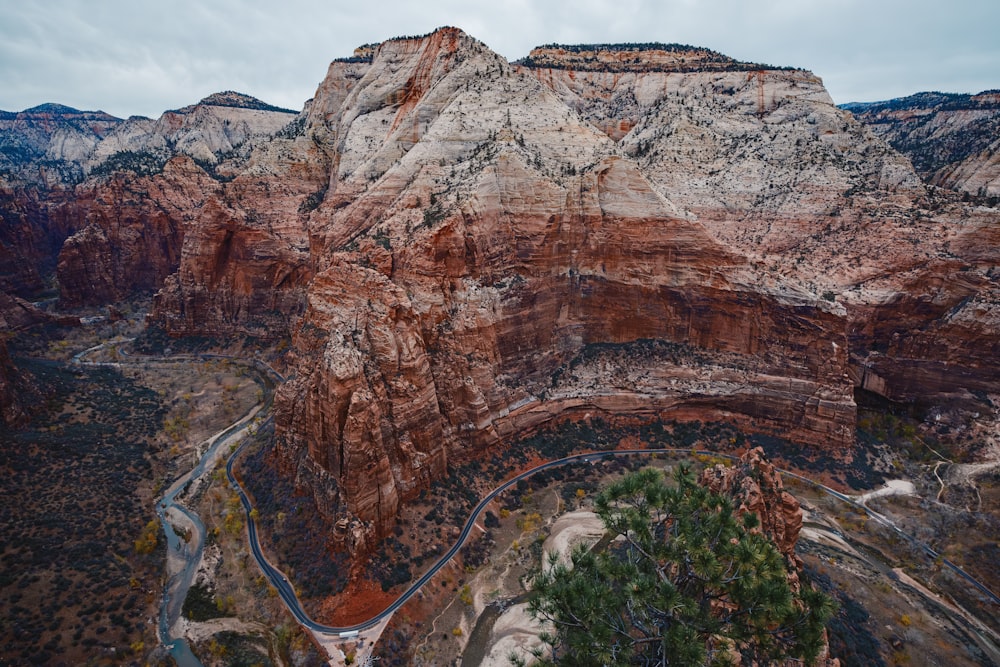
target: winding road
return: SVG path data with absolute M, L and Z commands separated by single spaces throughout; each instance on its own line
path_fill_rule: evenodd
M 468 538 L 481 514 L 492 501 L 517 483 L 543 471 L 577 462 L 591 462 L 616 457 L 647 456 L 667 454 L 700 455 L 736 460 L 737 456 L 711 451 L 674 448 L 651 448 L 605 451 L 576 454 L 544 463 L 522 472 L 493 489 L 474 507 L 454 544 L 391 604 L 378 614 L 360 623 L 344 626 L 330 626 L 315 621 L 305 612 L 288 577 L 267 559 L 261 546 L 251 500 L 234 473 L 234 466 L 247 444 L 246 439 L 226 460 L 226 472 L 229 483 L 238 494 L 245 513 L 250 550 L 260 569 L 275 589 L 297 622 L 314 633 L 343 638 L 354 637 L 361 631 L 374 627 L 391 616 L 405 604 L 457 554 Z M 170 360 L 191 360 L 224 359 L 252 364 L 265 386 L 265 399 L 238 421 L 216 435 L 212 445 L 193 470 L 176 481 L 157 504 L 157 512 L 164 524 L 170 547 L 184 553 L 188 566 L 170 580 L 161 612 L 161 639 L 178 659 L 182 653 L 190 653 L 183 639 L 171 637 L 169 629 L 176 620 L 203 548 L 204 528 L 197 515 L 173 500 L 191 481 L 212 467 L 215 452 L 224 444 L 241 437 L 246 426 L 256 415 L 269 414 L 273 399 L 274 387 L 285 379 L 267 364 L 257 359 L 249 360 L 221 355 L 202 355 L 171 356 Z M 1000 605 L 1000 597 L 955 564 L 901 529 L 888 519 L 848 496 L 808 478 L 786 470 L 779 470 L 782 474 L 812 486 L 865 513 L 947 567 L 974 587 L 995 604 Z M 185 514 L 197 528 L 198 536 L 194 552 L 187 551 L 170 528 L 165 512 L 172 507 Z M 85 355 L 101 346 L 77 354 L 73 361 L 80 363 Z M 185 655 L 180 664 L 200 664 L 187 662 Z M 116 367 L 120 363 L 107 363 Z
M 432 577 L 458 553 L 473 529 L 481 513 L 496 497 L 519 482 L 545 470 L 577 462 L 587 462 L 616 457 L 661 455 L 666 454 L 703 455 L 738 460 L 737 456 L 712 451 L 669 448 L 616 450 L 577 454 L 544 463 L 521 473 L 492 490 L 475 506 L 453 546 L 426 572 L 382 612 L 363 622 L 346 626 L 329 626 L 314 621 L 303 609 L 289 580 L 266 559 L 259 544 L 256 525 L 251 516 L 252 504 L 233 472 L 233 465 L 243 449 L 242 444 L 228 460 L 226 469 L 229 481 L 240 497 L 245 510 L 252 552 L 261 569 L 278 591 L 290 611 L 299 623 L 314 632 L 349 637 L 378 624 L 392 615 L 420 590 Z M 849 496 L 795 473 L 779 470 L 783 474 L 813 486 L 854 507 L 865 511 L 874 519 L 921 549 L 932 558 L 938 558 L 939 554 L 903 531 L 886 518 L 864 507 Z M 951 561 L 942 558 L 942 563 L 975 587 L 996 604 L 1000 605 L 999 597 Z

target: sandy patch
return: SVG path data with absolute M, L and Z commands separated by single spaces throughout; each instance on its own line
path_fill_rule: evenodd
M 800 539 L 833 548 L 861 559 L 866 560 L 859 552 L 840 536 L 833 532 L 810 526 L 803 526 L 800 532 Z
M 914 484 L 907 480 L 888 480 L 882 488 L 866 493 L 859 497 L 859 502 L 862 504 L 873 498 L 895 495 L 915 495 L 916 491 Z
M 529 660 L 531 650 L 546 647 L 538 636 L 547 627 L 530 616 L 527 603 L 512 605 L 497 618 L 491 633 L 490 646 L 482 663 L 482 667 L 507 667 L 511 664 L 509 658 L 512 653 Z M 570 555 L 576 546 L 582 544 L 589 546 L 596 544 L 604 535 L 605 529 L 600 517 L 591 511 L 580 510 L 564 514 L 556 520 L 543 546 L 543 553 L 556 553 L 561 563 L 570 565 Z
M 527 602 L 510 607 L 496 620 L 491 637 L 492 644 L 480 667 L 507 667 L 511 664 L 509 657 L 512 653 L 526 659 L 530 658 L 532 649 L 545 647 L 544 643 L 539 638 L 539 634 L 545 629 L 544 625 L 530 617 Z
M 243 621 L 234 617 L 224 617 L 201 622 L 193 622 L 187 619 L 182 619 L 183 632 L 187 639 L 192 643 L 203 641 L 220 632 L 234 632 L 242 634 L 255 634 L 268 635 L 268 628 L 260 623 Z
M 559 554 L 559 562 L 569 566 L 571 552 L 578 544 L 584 544 L 590 547 L 597 543 L 603 536 L 605 532 L 602 520 L 593 511 L 579 510 L 567 513 L 558 518 L 543 546 L 543 551 L 546 555 L 543 567 L 548 568 L 548 554 L 553 552 Z

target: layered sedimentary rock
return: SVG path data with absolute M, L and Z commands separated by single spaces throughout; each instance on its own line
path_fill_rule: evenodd
M 66 303 L 110 299 L 161 284 L 151 320 L 174 335 L 293 337 L 290 379 L 277 395 L 278 452 L 284 471 L 313 493 L 351 548 L 364 549 L 388 530 L 399 505 L 459 461 L 553 419 L 598 412 L 682 419 L 720 419 L 848 456 L 852 444 L 856 385 L 904 401 L 1000 389 L 996 369 L 998 310 L 997 210 L 925 187 L 907 160 L 831 101 L 818 77 L 808 72 L 738 62 L 710 51 L 672 45 L 546 46 L 514 66 L 459 30 L 449 29 L 361 48 L 350 58 L 333 62 L 311 103 L 296 117 L 226 94 L 160 118 L 120 123 L 95 149 L 68 216 L 81 231 L 66 244 L 58 273 Z M 232 127 L 237 119 L 263 119 L 254 131 Z M 162 152 L 169 143 L 184 146 L 186 157 Z
M 57 270 L 61 302 L 64 306 L 93 305 L 117 302 L 136 292 L 152 292 L 159 288 L 167 277 L 177 271 L 185 232 L 199 216 L 207 198 L 213 194 L 217 184 L 188 157 L 177 157 L 168 162 L 157 176 L 142 176 L 127 172 L 116 173 L 106 180 L 92 181 L 78 187 L 74 206 L 86 220 L 82 229 L 68 238 L 61 249 Z
M 713 238 L 708 230 L 655 186 L 648 174 L 607 135 L 529 73 L 513 67 L 471 38 L 455 30 L 441 30 L 425 38 L 388 41 L 375 49 L 369 68 L 336 109 L 322 112 L 332 170 L 326 197 L 309 220 L 316 274 L 293 346 L 301 357 L 294 378 L 279 392 L 277 417 L 281 453 L 288 469 L 325 471 L 339 481 L 341 511 L 368 523 L 372 535 L 384 535 L 399 504 L 441 473 L 449 461 L 475 455 L 488 446 L 562 416 L 594 412 L 725 419 L 843 452 L 850 446 L 854 415 L 844 309 L 776 275 L 768 288 L 759 285 L 745 256 Z
M 91 156 L 99 143 L 124 121 L 100 111 L 82 111 L 58 104 L 44 104 L 21 112 L 0 111 L 0 174 L 6 184 L 14 182 L 51 187 L 57 185 L 74 186 L 83 176 L 83 163 Z
M 554 63 L 552 57 L 526 59 L 524 68 L 616 141 L 634 159 L 654 187 L 687 217 L 699 220 L 716 239 L 747 255 L 755 283 L 766 285 L 782 280 L 845 306 L 852 358 L 850 373 L 857 384 L 898 400 L 929 400 L 964 392 L 997 390 L 998 376 L 994 364 L 1000 308 L 996 267 L 999 262 L 997 210 L 962 203 L 945 192 L 927 192 L 906 160 L 832 103 L 820 80 L 808 72 L 737 63 L 728 70 L 676 72 L 653 64 L 639 65 L 645 52 L 657 53 L 656 44 L 614 49 L 626 65 L 576 68 L 576 63 L 600 62 L 586 47 L 573 47 L 565 64 Z M 982 94 L 957 105 L 978 110 L 927 112 L 943 135 L 938 143 L 929 137 L 928 153 L 963 141 L 980 143 L 996 135 L 977 131 L 982 124 L 996 122 L 990 95 Z M 966 131 L 944 130 L 955 122 Z
M 213 197 L 228 203 L 222 186 L 240 173 L 260 173 L 260 166 L 251 154 L 254 145 L 269 139 L 295 119 L 295 112 L 273 107 L 248 96 L 230 92 L 212 95 L 195 105 L 167 112 L 157 120 L 136 117 L 123 121 L 99 112 L 84 112 L 49 104 L 22 113 L 0 115 L 0 134 L 5 160 L 0 166 L 5 184 L 0 199 L 5 224 L 0 241 L 0 282 L 6 290 L 27 293 L 40 291 L 60 252 L 58 276 L 63 305 L 97 305 L 161 287 L 166 277 L 177 271 L 185 231 L 200 214 L 202 206 Z M 237 198 L 247 189 L 234 185 Z M 258 199 L 250 208 L 265 208 Z
M 780 474 L 766 458 L 762 449 L 756 447 L 743 455 L 737 464 L 730 466 L 720 465 L 704 470 L 698 482 L 713 492 L 731 497 L 738 515 L 753 513 L 759 518 L 758 529 L 773 541 L 793 569 L 801 568 L 802 563 L 795 550 L 803 518 L 802 510 L 796 498 L 785 490 Z
M 44 290 L 56 264 L 56 258 L 63 241 L 81 226 L 71 211 L 75 186 L 83 177 L 83 162 L 99 142 L 123 121 L 102 112 L 82 111 L 55 104 L 46 104 L 21 112 L 0 112 L 0 266 L 0 290 L 25 296 Z

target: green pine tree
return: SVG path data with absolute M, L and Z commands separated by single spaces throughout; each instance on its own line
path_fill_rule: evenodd
M 822 646 L 824 625 L 835 610 L 831 598 L 805 585 L 796 593 L 789 586 L 784 560 L 774 543 L 755 529 L 758 519 L 753 513 L 737 517 L 730 499 L 699 486 L 688 468 L 679 466 L 670 485 L 663 473 L 650 469 L 629 475 L 600 492 L 595 507 L 614 539 L 606 550 L 596 553 L 580 547 L 571 554 L 572 567 L 559 564 L 554 555 L 533 582 L 532 615 L 550 622 L 554 632 L 543 639 L 552 646 L 552 657 L 543 664 L 598 666 L 637 664 L 676 665 L 729 665 L 734 656 L 764 664 L 790 656 L 813 662 Z

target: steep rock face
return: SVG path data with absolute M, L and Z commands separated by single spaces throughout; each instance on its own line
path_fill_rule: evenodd
M 834 107 L 818 77 L 800 70 L 749 69 L 745 64 L 718 62 L 714 71 L 664 71 L 642 64 L 645 46 L 604 72 L 591 64 L 603 61 L 586 47 L 577 47 L 563 59 L 549 47 L 545 58 L 527 58 L 524 68 L 617 142 L 622 151 L 633 157 L 656 191 L 675 204 L 683 216 L 700 221 L 716 239 L 747 255 L 752 274 L 747 280 L 765 287 L 781 280 L 846 306 L 853 359 L 851 375 L 859 385 L 902 400 L 930 399 L 934 396 L 997 388 L 994 354 L 1000 317 L 996 210 L 963 206 L 943 193 L 926 193 L 906 161 L 845 112 Z M 934 126 L 942 140 L 929 140 L 929 153 L 962 141 L 992 141 L 996 134 L 972 129 L 995 120 L 993 96 L 950 101 L 955 111 L 913 114 L 928 132 Z M 973 133 L 950 133 L 951 122 Z M 958 108 L 977 107 L 972 116 Z M 877 122 L 870 128 L 884 135 Z
M 908 97 L 881 102 L 843 105 L 855 116 L 902 153 L 908 156 L 923 179 L 932 184 L 984 197 L 1000 198 L 1000 91 L 986 91 L 976 95 L 937 93 L 919 93 Z
M 207 197 L 213 193 L 217 184 L 187 157 L 178 157 L 167 163 L 162 173 L 155 177 L 118 173 L 106 181 L 79 187 L 74 205 L 87 222 L 83 229 L 67 239 L 61 250 L 57 269 L 61 303 L 67 306 L 94 305 L 119 301 L 135 291 L 153 292 L 178 268 L 185 230 L 195 221 Z
M 699 483 L 713 492 L 731 497 L 738 515 L 749 513 L 756 514 L 759 520 L 759 530 L 773 541 L 784 556 L 791 569 L 796 570 L 801 569 L 802 561 L 794 552 L 802 525 L 803 514 L 797 499 L 785 490 L 780 474 L 766 458 L 761 448 L 755 448 L 743 455 L 739 462 L 731 466 L 719 465 L 702 471 Z
M 393 40 L 376 48 L 371 63 L 334 114 L 323 113 L 332 169 L 327 195 L 309 221 L 316 273 L 293 345 L 300 356 L 294 379 L 282 388 L 277 401 L 278 447 L 290 475 L 319 467 L 338 481 L 340 511 L 367 523 L 370 537 L 385 535 L 397 505 L 443 471 L 448 460 L 465 458 L 500 440 L 563 415 L 593 411 L 727 418 L 764 430 L 842 450 L 850 443 L 854 412 L 847 363 L 844 311 L 778 279 L 766 290 L 745 281 L 752 274 L 743 258 L 721 244 L 655 189 L 635 162 L 620 155 L 609 137 L 594 128 L 547 89 L 459 31 L 446 29 L 421 39 Z
M 268 105 L 250 96 L 229 91 L 214 94 L 193 105 L 164 113 L 159 119 L 132 118 L 115 127 L 95 148 L 86 160 L 87 172 L 91 171 L 117 154 L 126 153 L 168 157 L 175 154 L 185 154 L 206 165 L 216 165 L 227 154 L 254 138 L 273 135 L 290 123 L 295 117 L 297 112 Z
M 0 185 L 0 290 L 28 297 L 45 289 L 57 263 L 58 253 L 65 239 L 80 228 L 83 223 L 76 214 L 75 195 L 72 189 L 64 189 L 61 185 L 51 190 L 22 183 L 14 185 Z
M 98 144 L 123 121 L 100 111 L 81 111 L 58 104 L 45 104 L 20 112 L 0 112 L 0 173 L 5 184 L 18 183 L 46 187 L 75 185 L 83 176 L 82 162 L 90 156 Z
M 247 142 L 245 153 L 223 161 L 213 171 L 228 175 L 217 185 L 214 196 L 207 199 L 184 243 L 179 270 L 165 281 L 154 301 L 152 320 L 172 335 L 249 336 L 271 341 L 286 336 L 306 305 L 306 287 L 315 272 L 307 221 L 325 197 L 334 152 L 328 147 L 326 119 L 331 105 L 337 106 L 368 66 L 365 62 L 334 61 L 313 102 L 290 125 L 265 140 Z
M 642 58 L 657 51 L 640 50 L 612 71 L 572 67 L 588 47 L 580 47 L 559 67 L 550 56 L 549 67 L 527 66 L 522 70 L 535 77 L 591 122 L 606 131 L 624 154 L 634 159 L 655 190 L 674 204 L 683 216 L 700 221 L 716 239 L 749 254 L 751 258 L 811 286 L 817 293 L 845 278 L 854 280 L 883 270 L 885 259 L 874 254 L 872 246 L 846 234 L 869 233 L 851 220 L 865 209 L 866 217 L 873 218 L 869 203 L 848 199 L 855 193 L 876 192 L 880 210 L 909 201 L 923 189 L 906 160 L 878 141 L 847 113 L 836 108 L 818 77 L 803 70 L 772 69 L 724 60 L 709 70 L 673 71 L 644 66 Z M 876 210 L 877 234 L 884 238 L 889 231 Z M 853 275 L 831 274 L 831 265 Z
M 56 264 L 56 258 L 64 240 L 82 226 L 69 209 L 74 198 L 73 188 L 83 177 L 82 161 L 91 153 L 96 145 L 122 121 L 102 112 L 82 111 L 55 104 L 47 104 L 17 113 L 0 112 L 0 251 L 0 289 L 26 296 L 43 290 Z
M 219 191 L 219 182 L 227 182 L 246 170 L 258 175 L 268 169 L 251 155 L 252 145 L 263 142 L 295 119 L 295 112 L 273 107 L 248 96 L 230 92 L 212 95 L 195 105 L 166 113 L 157 120 L 137 117 L 122 121 L 98 112 L 82 112 L 50 104 L 18 114 L 0 116 L 0 140 L 9 163 L 1 164 L 6 183 L 0 202 L 5 221 L 0 246 L 0 279 L 6 288 L 24 293 L 40 290 L 48 273 L 56 266 L 56 254 L 63 250 L 58 269 L 62 302 L 69 305 L 97 304 L 119 299 L 133 292 L 155 290 L 178 268 L 185 227 L 198 216 L 201 205 Z M 212 174 L 210 179 L 188 160 L 177 162 L 174 156 L 189 156 Z M 89 176 L 75 193 L 70 190 Z

